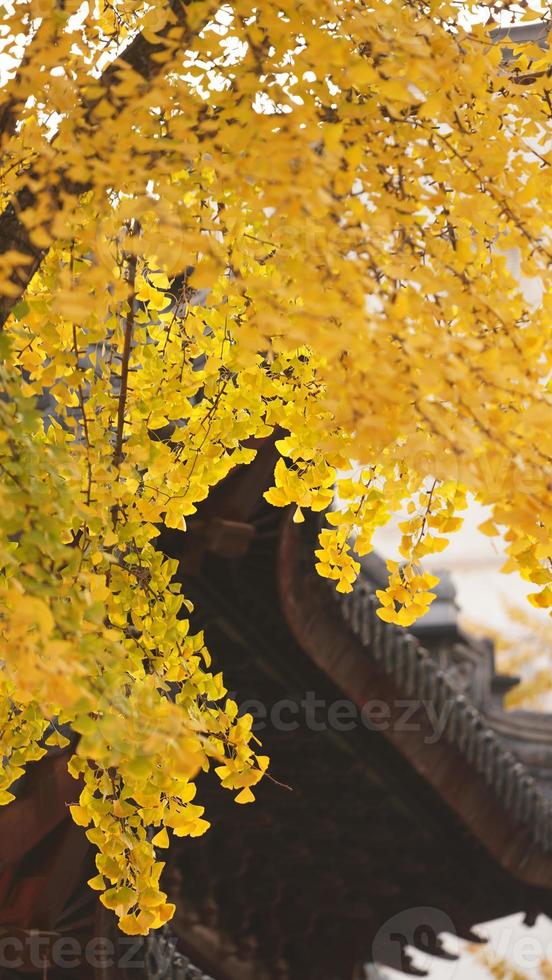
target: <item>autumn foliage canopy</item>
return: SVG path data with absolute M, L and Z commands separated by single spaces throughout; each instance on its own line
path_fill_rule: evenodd
M 379 593 L 382 619 L 407 627 L 429 607 L 436 579 L 424 572 L 423 556 L 442 549 L 460 524 L 468 492 L 491 509 L 482 532 L 496 536 L 506 564 L 534 584 L 533 603 L 552 607 L 551 369 L 549 276 L 551 179 L 546 154 L 552 103 L 549 55 L 543 44 L 494 43 L 492 32 L 502 15 L 522 23 L 543 17 L 539 3 L 485 7 L 446 0 L 259 0 L 258 4 L 209 0 L 11 0 L 0 25 L 0 64 L 2 71 L 0 202 L 0 749 L 0 803 L 10 802 L 12 783 L 53 744 L 64 744 L 67 729 L 79 736 L 69 768 L 85 785 L 71 813 L 97 848 L 97 876 L 90 881 L 128 933 L 143 933 L 167 921 L 174 911 L 158 883 L 169 834 L 198 836 L 208 828 L 193 780 L 210 766 L 240 803 L 248 803 L 268 764 L 251 734 L 251 716 L 240 717 L 211 664 L 202 635 L 190 635 L 187 600 L 173 580 L 176 566 L 154 547 L 160 525 L 184 531 L 197 506 L 234 467 L 252 462 L 257 440 L 278 431 L 279 458 L 267 500 L 278 507 L 328 512 L 316 554 L 318 572 L 350 591 L 375 529 L 403 507 L 402 565 L 389 562 L 389 585 Z M 519 275 L 532 283 L 533 295 L 520 289 Z

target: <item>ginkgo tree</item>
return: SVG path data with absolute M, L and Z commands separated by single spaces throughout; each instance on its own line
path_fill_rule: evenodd
M 213 766 L 223 785 L 245 804 L 269 764 L 210 663 L 203 637 L 189 633 L 189 604 L 174 580 L 176 566 L 153 546 L 160 526 L 183 529 L 199 503 L 236 466 L 251 463 L 259 440 L 280 429 L 274 485 L 265 495 L 274 506 L 328 512 L 316 554 L 318 571 L 350 591 L 375 529 L 405 507 L 400 565 L 389 563 L 389 586 L 380 592 L 382 619 L 407 627 L 428 608 L 436 580 L 423 571 L 423 556 L 442 549 L 461 522 L 468 491 L 490 508 L 492 518 L 481 528 L 504 546 L 506 566 L 535 584 L 534 604 L 552 605 L 549 271 L 552 248 L 547 224 L 552 186 L 547 150 L 552 105 L 549 56 L 543 43 L 509 44 L 507 61 L 491 30 L 503 18 L 521 23 L 548 16 L 537 2 L 484 4 L 446 0 L 261 0 L 256 4 L 210 0 L 7 0 L 0 29 L 2 70 L 0 217 L 0 631 L 1 803 L 28 763 L 76 733 L 70 769 L 84 787 L 71 814 L 97 848 L 97 876 L 89 882 L 128 933 L 144 933 L 168 920 L 174 912 L 159 884 L 169 834 L 198 836 L 209 826 L 195 797 L 195 775 Z M 541 283 L 542 303 L 529 304 L 510 268 L 513 255 L 523 276 Z

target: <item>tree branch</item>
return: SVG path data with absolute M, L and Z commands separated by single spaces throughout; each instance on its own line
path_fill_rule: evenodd
M 120 387 L 117 410 L 117 419 L 114 450 L 113 455 L 113 464 L 119 471 L 124 457 L 123 450 L 123 443 L 126 407 L 128 391 L 128 380 L 135 314 L 135 304 L 137 260 L 136 255 L 130 254 L 127 261 L 127 278 L 129 286 L 129 307 L 125 320 L 121 366 Z M 118 524 L 119 506 L 116 502 L 112 508 L 112 516 L 113 528 Z M 139 232 L 139 226 L 135 222 L 129 233 L 134 236 Z

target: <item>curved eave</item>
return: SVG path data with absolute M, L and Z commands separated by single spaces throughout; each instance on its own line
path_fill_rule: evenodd
M 370 596 L 339 604 L 333 601 L 328 586 L 314 571 L 311 548 L 306 548 L 304 534 L 289 520 L 282 530 L 278 573 L 283 611 L 294 635 L 303 650 L 360 709 L 369 701 L 379 698 L 389 706 L 389 723 L 382 733 L 431 786 L 503 868 L 525 883 L 549 889 L 552 877 L 552 807 L 529 770 L 514 756 L 501 736 L 490 729 L 483 714 L 450 686 L 447 677 L 415 638 L 378 620 Z M 417 718 L 416 730 L 407 730 L 399 723 L 404 714 L 404 702 L 407 698 L 431 700 L 438 705 L 445 699 L 454 699 L 444 737 L 434 740 L 424 711 Z

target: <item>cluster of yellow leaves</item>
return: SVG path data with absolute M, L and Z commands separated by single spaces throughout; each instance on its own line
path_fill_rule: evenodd
M 318 570 L 349 592 L 377 528 L 405 506 L 401 567 L 391 564 L 380 617 L 406 626 L 429 607 L 434 581 L 420 565 L 458 526 L 466 487 L 492 510 L 487 532 L 504 538 L 508 565 L 536 584 L 535 605 L 552 606 L 552 525 L 550 391 L 550 182 L 546 143 L 552 96 L 543 52 L 531 86 L 518 84 L 525 62 L 504 67 L 473 2 L 418 4 L 379 0 L 368 10 L 362 0 L 265 0 L 254 7 L 239 0 L 223 8 L 209 0 L 159 2 L 12 0 L 0 33 L 0 54 L 14 62 L 3 89 L 0 182 L 0 318 L 3 322 L 0 409 L 0 747 L 7 764 L 0 789 L 4 802 L 26 762 L 45 752 L 47 725 L 69 724 L 79 737 L 72 769 L 85 784 L 74 814 L 99 849 L 96 886 L 128 932 L 144 932 L 170 918 L 156 854 L 171 833 L 201 833 L 207 825 L 193 795 L 194 776 L 214 763 L 222 784 L 247 803 L 268 762 L 253 752 L 250 719 L 238 717 L 202 641 L 189 633 L 189 606 L 174 580 L 177 566 L 155 551 L 159 525 L 183 530 L 198 504 L 234 467 L 251 462 L 257 441 L 275 433 L 280 457 L 267 499 L 276 506 L 292 505 L 296 521 L 333 504 L 317 550 Z M 539 306 L 523 296 L 511 263 L 543 293 Z M 545 15 L 533 0 L 524 13 Z
M 0 401 L 0 468 L 3 474 L 0 525 L 0 635 L 2 646 L 0 748 L 4 759 L 0 801 L 10 802 L 9 786 L 22 775 L 26 762 L 42 757 L 50 744 L 67 744 L 56 732 L 45 737 L 49 723 L 68 725 L 80 737 L 69 770 L 84 781 L 79 803 L 70 809 L 99 850 L 94 887 L 106 889 L 100 900 L 117 911 L 126 932 L 139 933 L 164 923 L 174 912 L 157 886 L 163 865 L 157 858 L 156 849 L 168 845 L 167 828 L 177 836 L 202 834 L 208 827 L 201 807 L 192 803 L 195 793 L 194 777 L 213 762 L 223 784 L 236 791 L 238 803 L 253 800 L 251 789 L 264 774 L 269 759 L 254 754 L 251 745 L 251 716 L 237 717 L 237 706 L 226 698 L 221 676 L 211 674 L 202 635 L 189 635 L 188 605 L 172 580 L 178 563 L 166 560 L 150 543 L 158 531 L 148 518 L 160 521 L 167 504 L 157 506 L 128 492 L 118 494 L 114 483 L 120 467 L 105 464 L 105 429 L 97 444 L 93 441 L 102 413 L 97 409 L 82 441 L 77 441 L 61 398 L 48 428 L 34 406 L 34 400 L 21 394 L 21 377 L 2 369 L 4 401 Z M 193 509 L 193 498 L 183 498 L 183 510 Z
M 48 723 L 36 702 L 18 702 L 15 686 L 8 678 L 4 671 L 0 675 L 0 750 L 3 762 L 0 774 L 0 806 L 10 802 L 15 798 L 10 789 L 20 776 L 24 774 L 26 764 L 31 761 L 36 761 L 46 754 L 46 748 L 41 743 Z
M 392 622 L 405 627 L 412 625 L 418 618 L 426 613 L 436 595 L 430 591 L 438 582 L 438 578 L 423 570 L 420 560 L 429 554 L 438 553 L 446 548 L 449 539 L 443 535 L 459 530 L 463 521 L 457 512 L 466 507 L 466 495 L 464 490 L 452 481 L 439 484 L 435 480 L 430 489 L 420 492 L 416 501 L 412 500 L 408 505 L 409 518 L 399 524 L 402 535 L 399 551 L 406 561 L 403 565 L 392 561 L 386 562 L 390 575 L 387 588 L 376 592 L 382 603 L 382 608 L 377 613 L 385 622 Z
M 387 468 L 382 464 L 376 464 L 360 472 L 356 477 L 346 476 L 336 477 L 335 481 L 337 506 L 327 514 L 327 520 L 332 529 L 324 529 L 320 535 L 320 547 L 315 553 L 319 560 L 316 566 L 320 574 L 337 582 L 336 589 L 341 592 L 350 592 L 360 569 L 360 562 L 353 558 L 352 551 L 360 557 L 372 551 L 372 540 L 375 530 L 389 521 L 393 504 L 398 502 L 406 491 L 406 485 L 401 481 L 393 480 L 393 466 Z

